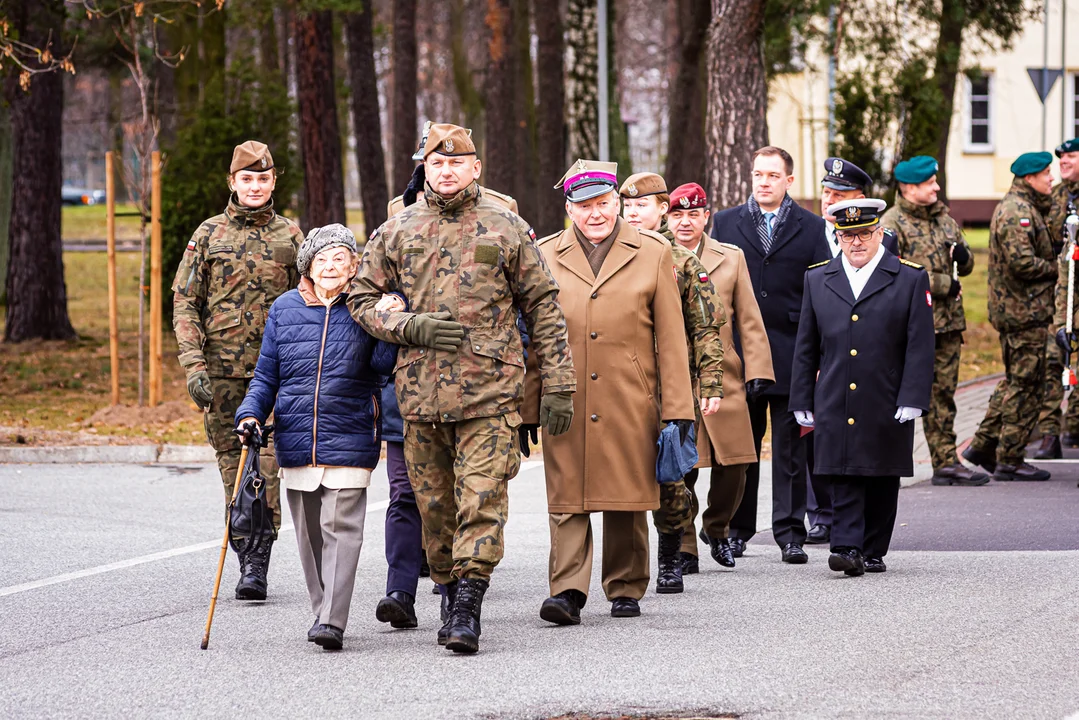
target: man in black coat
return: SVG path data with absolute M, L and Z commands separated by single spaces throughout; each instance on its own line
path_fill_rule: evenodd
M 833 205 L 838 239 L 843 247 L 842 255 L 806 273 L 791 383 L 789 406 L 799 424 L 812 429 L 816 473 L 829 479 L 833 499 L 830 568 L 854 576 L 887 570 L 884 563 L 894 525 L 901 476 L 913 475 L 914 419 L 928 411 L 933 377 L 935 341 L 929 278 L 922 266 L 898 258 L 882 247 L 883 232 L 878 223 L 886 203 L 873 199 L 858 199 Z
M 784 562 L 800 564 L 809 560 L 802 547 L 806 539 L 806 445 L 788 408 L 792 360 L 802 301 L 803 276 L 810 265 L 830 258 L 823 219 L 800 207 L 786 192 L 793 181 L 793 160 L 787 152 L 777 147 L 763 147 L 754 154 L 752 177 L 753 194 L 746 203 L 716 214 L 711 237 L 742 248 L 768 336 L 776 381 L 770 388 L 764 379 L 747 382 L 747 399 L 758 457 L 770 414 L 772 429 L 773 532 Z M 730 523 L 730 541 L 734 557 L 740 557 L 747 541 L 756 533 L 759 463 L 748 467 L 744 496 Z

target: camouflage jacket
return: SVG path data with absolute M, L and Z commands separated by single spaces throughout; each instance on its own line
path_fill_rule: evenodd
M 988 287 L 989 322 L 1002 334 L 1051 324 L 1053 312 L 1053 292 L 1058 273 L 1058 268 L 1045 220 L 1045 213 L 1049 210 L 1051 197 L 1036 192 L 1024 179 L 1016 178 L 1008 192 L 997 206 L 991 221 L 989 246 Z
M 953 263 L 950 252 L 953 245 L 961 244 L 970 250 L 963 237 L 959 224 L 952 218 L 946 205 L 939 201 L 930 206 L 918 206 L 898 196 L 896 203 L 883 216 L 880 224 L 896 233 L 900 256 L 925 267 L 929 275 L 933 306 L 935 333 L 965 330 L 966 326 L 962 297 L 948 297 L 953 278 Z M 958 266 L 958 276 L 965 277 L 974 270 L 974 258 L 971 252 L 968 262 Z
M 575 392 L 576 384 L 565 319 L 558 301 L 558 287 L 535 244 L 533 232 L 521 218 L 487 197 L 474 183 L 449 200 L 426 188 L 424 199 L 399 212 L 373 233 L 366 245 L 357 276 L 346 299 L 353 317 L 379 339 L 406 344 L 404 329 L 414 313 L 447 312 L 465 327 L 465 341 L 455 353 L 418 346 L 402 347 L 397 364 L 396 389 L 402 417 L 418 422 L 449 422 L 500 415 L 512 415 L 518 423 L 524 377 L 523 345 L 516 323 L 518 308 L 522 313 L 540 369 L 544 392 Z M 376 312 L 375 307 L 383 292 L 403 292 L 410 312 Z
M 682 302 L 682 309 L 689 352 L 691 378 L 699 390 L 699 398 L 722 397 L 722 362 L 724 349 L 719 330 L 727 321 L 724 306 L 709 278 L 707 272 L 695 254 L 677 243 L 665 220 L 658 231 L 671 245 L 674 264 L 674 271 Z
M 203 222 L 189 241 L 174 280 L 174 329 L 178 342 L 180 364 L 188 374 L 205 369 L 211 377 L 252 378 L 258 358 L 266 316 L 274 300 L 299 284 L 299 274 L 295 265 L 297 249 L 304 238 L 300 229 L 294 222 L 274 212 L 272 202 L 259 209 L 244 208 L 232 199 L 225 212 Z
M 1050 235 L 1053 241 L 1058 247 L 1062 247 L 1066 240 L 1064 233 L 1065 220 L 1069 213 L 1069 202 L 1073 203 L 1073 210 L 1079 212 L 1079 181 L 1063 181 L 1054 187 L 1051 195 L 1052 205 L 1047 218 L 1047 224 Z

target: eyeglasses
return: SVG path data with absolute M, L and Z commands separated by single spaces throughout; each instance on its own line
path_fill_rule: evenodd
M 836 233 L 837 240 L 845 244 L 853 244 L 856 240 L 861 244 L 868 244 L 875 233 L 875 228 L 857 233 L 850 233 L 838 231 Z

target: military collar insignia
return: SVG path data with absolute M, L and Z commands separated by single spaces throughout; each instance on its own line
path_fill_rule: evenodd
M 447 152 L 452 153 L 454 150 L 454 142 L 450 139 L 446 139 L 443 144 Z
M 855 206 L 845 208 L 845 214 L 847 219 L 852 220 L 856 220 L 860 219 L 861 213 L 861 209 Z
M 636 185 L 631 183 L 627 188 L 627 192 L 631 197 L 635 197 L 638 193 L 638 189 L 637 189 Z
M 842 174 L 843 166 L 843 161 L 837 158 L 833 162 L 831 168 L 833 174 L 838 175 Z

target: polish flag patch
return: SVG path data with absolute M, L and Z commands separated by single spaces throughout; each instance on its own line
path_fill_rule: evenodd
M 187 250 L 194 250 L 196 247 L 196 242 L 194 238 L 192 238 L 187 245 Z
M 932 300 L 930 291 L 926 291 L 926 294 L 925 292 L 927 306 L 932 307 Z
M 1028 218 L 1021 218 L 1019 222 L 1021 227 L 1026 228 L 1030 227 L 1031 223 L 1030 219 Z
M 705 283 L 709 281 L 708 275 L 704 272 L 699 272 L 698 275 L 698 279 L 701 284 Z
M 533 241 L 536 241 L 537 239 L 536 235 L 533 229 L 534 228 L 529 227 L 528 234 Z

